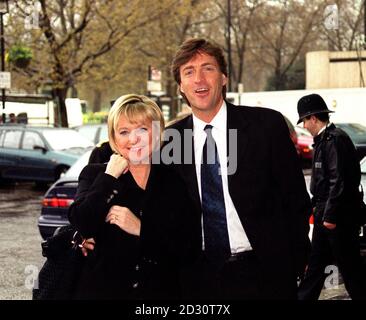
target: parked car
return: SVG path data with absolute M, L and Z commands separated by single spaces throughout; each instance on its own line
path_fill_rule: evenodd
M 354 144 L 357 150 L 359 160 L 363 159 L 366 155 L 366 127 L 358 123 L 336 123 L 336 126 L 340 128 L 346 132 L 350 137 Z
M 291 122 L 285 115 L 284 118 L 289 129 L 290 135 L 290 137 L 296 147 L 297 144 L 297 136 L 294 125 Z
M 43 240 L 53 235 L 54 231 L 59 227 L 69 224 L 68 213 L 69 206 L 73 203 L 76 193 L 78 185 L 78 177 L 83 168 L 87 165 L 91 153 L 91 149 L 80 157 L 63 176 L 50 187 L 45 194 L 42 204 L 41 214 L 38 220 L 38 227 Z
M 297 148 L 299 153 L 299 157 L 303 160 L 308 161 L 312 159 L 313 155 L 313 138 L 309 131 L 301 127 L 297 126 L 296 125 L 295 130 L 297 134 Z
M 346 132 L 350 137 L 354 144 L 357 150 L 359 160 L 363 159 L 366 155 L 366 127 L 360 124 L 356 123 L 336 123 L 335 125 L 339 128 Z M 313 148 L 312 146 L 313 142 L 313 138 L 309 132 L 305 129 L 296 125 L 295 129 L 297 133 L 297 147 L 301 158 L 311 160 L 313 155 Z
M 77 127 L 75 129 L 89 140 L 93 142 L 94 146 L 95 145 L 101 142 L 109 140 L 108 139 L 108 132 L 107 125 L 108 124 L 105 123 L 101 124 L 88 124 Z
M 38 183 L 50 183 L 56 181 L 88 148 L 92 148 L 93 144 L 74 130 L 65 128 L 39 127 L 35 127 L 24 125 L 4 125 L 0 127 L 0 175 L 1 179 L 22 181 L 34 181 Z

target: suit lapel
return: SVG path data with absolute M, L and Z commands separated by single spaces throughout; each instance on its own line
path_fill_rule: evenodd
M 192 163 L 184 164 L 182 166 L 182 173 L 185 180 L 189 188 L 189 192 L 194 202 L 197 212 L 201 213 L 201 203 L 200 199 L 199 194 L 197 179 L 195 164 L 194 149 L 194 141 L 193 134 L 191 138 L 190 136 L 192 149 L 191 151 L 192 157 Z M 184 129 L 188 129 L 193 131 L 193 120 L 192 116 L 189 116 L 186 125 Z M 184 141 L 182 144 L 182 156 L 184 153 Z M 183 129 L 182 136 L 184 138 L 184 131 Z M 182 161 L 183 163 L 183 158 Z
M 232 180 L 236 175 L 237 167 L 242 162 L 244 157 L 246 153 L 246 149 L 248 144 L 248 139 L 247 128 L 250 123 L 248 119 L 243 116 L 243 112 L 237 112 L 236 108 L 241 108 L 243 107 L 233 105 L 227 102 L 227 154 L 229 163 L 228 164 L 228 171 L 231 171 L 230 169 L 233 165 L 232 161 L 236 162 L 236 169 L 232 171 L 232 174 L 228 174 L 228 178 L 229 190 L 230 188 L 230 184 Z M 230 130 L 236 130 L 237 136 L 237 145 L 234 140 L 230 138 Z

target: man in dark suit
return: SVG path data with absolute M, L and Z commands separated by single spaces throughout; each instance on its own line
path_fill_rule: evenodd
M 201 237 L 201 253 L 197 262 L 185 276 L 186 293 L 189 298 L 247 299 L 296 299 L 297 277 L 304 272 L 309 246 L 308 233 L 309 229 L 308 220 L 311 210 L 309 198 L 295 148 L 290 139 L 288 128 L 282 115 L 278 112 L 263 108 L 241 107 L 235 106 L 225 100 L 227 77 L 226 63 L 221 49 L 202 39 L 193 39 L 185 41 L 176 54 L 171 68 L 182 94 L 192 109 L 193 114 L 169 127 L 166 132 L 167 143 L 162 151 L 162 161 L 173 154 L 173 165 L 185 181 L 196 208 L 196 224 L 192 226 Z M 181 138 L 176 140 L 174 132 L 179 132 Z

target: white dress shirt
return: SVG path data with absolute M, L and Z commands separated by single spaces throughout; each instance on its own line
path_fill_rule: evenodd
M 252 250 L 252 248 L 246 234 L 230 196 L 228 187 L 227 164 L 227 109 L 225 101 L 219 111 L 212 121 L 209 124 L 213 126 L 212 130 L 212 134 L 217 146 L 218 154 L 221 168 L 223 189 L 228 229 L 231 251 L 233 253 L 244 252 L 242 251 Z M 204 130 L 205 126 L 208 124 L 199 119 L 193 114 L 193 128 L 194 146 L 195 166 L 200 197 L 202 202 L 201 183 L 201 179 L 200 175 L 203 149 L 207 136 Z M 202 227 L 203 243 L 202 245 L 204 250 L 204 242 L 203 225 Z

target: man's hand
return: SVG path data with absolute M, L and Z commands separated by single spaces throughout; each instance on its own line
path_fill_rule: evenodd
M 118 154 L 115 154 L 111 155 L 110 159 L 107 165 L 105 173 L 106 173 L 116 178 L 119 178 L 123 173 L 127 172 L 128 168 L 128 162 L 125 158 Z
M 133 214 L 127 207 L 123 207 L 115 205 L 111 207 L 108 214 L 106 218 L 106 222 L 119 226 L 121 229 L 130 234 L 138 236 L 140 235 L 141 223 L 140 219 Z
M 330 230 L 332 230 L 336 228 L 336 224 L 331 223 L 324 221 L 323 224 L 323 226 Z

